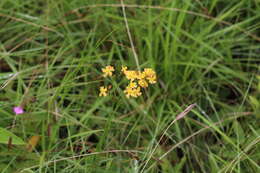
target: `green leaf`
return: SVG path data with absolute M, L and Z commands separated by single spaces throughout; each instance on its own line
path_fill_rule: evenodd
M 12 138 L 12 144 L 19 145 L 25 145 L 26 143 L 20 138 L 15 135 L 11 132 L 5 129 L 0 127 L 0 143 L 4 144 L 8 144 L 9 143 L 9 139 Z
M 246 139 L 245 134 L 245 133 L 242 127 L 238 121 L 234 121 L 233 126 L 235 134 L 236 134 L 239 141 L 241 143 L 245 142 Z
M 209 160 L 210 168 L 212 173 L 216 173 L 220 171 L 218 170 L 221 168 L 219 168 L 216 160 L 213 153 L 210 153 L 209 156 Z
M 253 105 L 255 109 L 258 109 L 260 106 L 260 102 L 257 100 L 258 99 L 252 96 L 249 96 L 250 101 L 252 105 Z
M 186 156 L 185 156 L 183 157 L 182 157 L 179 163 L 175 166 L 174 166 L 173 170 L 175 170 L 172 172 L 181 172 L 187 160 Z

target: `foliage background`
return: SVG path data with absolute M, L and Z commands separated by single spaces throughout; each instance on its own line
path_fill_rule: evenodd
M 0 140 L 0 171 L 6 172 L 156 172 L 259 172 L 259 114 L 259 97 L 260 87 L 259 66 L 260 4 L 258 0 L 148 0 L 144 1 L 130 0 L 98 0 L 94 1 L 72 0 L 0 0 L 0 124 L 2 137 L 11 133 L 16 135 L 17 139 L 26 142 L 33 136 L 41 136 L 40 140 L 33 152 L 28 152 L 25 145 L 7 145 L 8 141 Z M 152 67 L 158 74 L 158 83 L 147 90 L 139 99 L 127 99 L 121 91 L 125 81 L 116 79 L 104 80 L 101 76 L 101 68 L 107 65 L 114 65 L 118 70 L 123 64 L 132 69 L 137 69 L 135 58 L 128 35 L 126 21 L 141 68 Z M 113 82 L 112 94 L 108 97 L 98 97 L 98 86 Z M 193 103 L 197 104 L 184 118 L 169 126 L 184 109 Z M 18 105 L 23 105 L 27 113 L 15 117 L 12 108 Z M 125 14 L 122 8 L 122 1 L 125 6 Z M 15 118 L 15 127 L 12 126 Z

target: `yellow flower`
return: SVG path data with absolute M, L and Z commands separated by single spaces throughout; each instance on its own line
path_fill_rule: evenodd
M 145 68 L 143 72 L 143 74 L 144 74 L 146 79 L 147 79 L 149 83 L 153 84 L 156 83 L 156 75 L 155 71 L 150 68 Z
M 103 86 L 102 87 L 101 85 L 100 90 L 99 96 L 107 96 L 107 94 L 108 88 Z
M 152 77 L 147 77 L 147 80 L 150 82 L 148 83 L 155 84 L 156 82 L 156 76 L 150 76 Z
M 145 79 L 140 79 L 138 82 L 139 85 L 143 88 L 147 88 L 148 86 L 148 84 Z
M 138 78 L 138 72 L 136 71 L 130 70 L 126 70 L 124 73 L 127 79 L 132 81 Z
M 121 71 L 121 72 L 125 73 L 126 72 L 128 68 L 126 66 L 122 66 Z
M 129 96 L 133 97 L 137 97 L 141 95 L 142 94 L 141 92 L 141 88 L 139 87 L 137 87 L 136 83 L 132 82 L 130 82 L 130 83 L 126 88 L 124 91 L 124 94 L 125 92 L 127 98 L 131 97 Z
M 107 66 L 104 68 L 102 68 L 102 72 L 104 73 L 103 76 L 105 77 L 114 75 L 113 74 L 113 73 L 115 70 L 113 66 Z
M 128 86 L 128 87 L 133 89 L 137 87 L 137 86 L 136 82 L 133 82 L 131 81 Z
M 145 73 L 138 71 L 137 74 L 137 79 L 142 80 L 143 78 L 144 80 L 146 76 Z

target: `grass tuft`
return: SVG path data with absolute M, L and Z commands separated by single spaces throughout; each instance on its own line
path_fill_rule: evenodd
M 201 1 L 197 0 L 172 0 L 143 1 L 123 0 L 119 1 L 109 0 L 88 1 L 70 0 L 51 1 L 35 0 L 0 0 L 0 157 L 0 172 L 138 172 L 142 173 L 171 172 L 229 172 L 242 173 L 259 172 L 259 145 L 260 85 L 259 62 L 260 39 L 259 34 L 260 6 L 257 1 L 239 0 L 228 1 L 222 0 Z M 153 69 L 157 75 L 157 83 L 146 89 L 139 98 L 127 98 L 124 93 L 125 81 L 114 78 L 104 80 L 101 69 L 110 65 L 116 68 L 115 73 L 119 73 L 122 65 L 134 70 Z M 113 85 L 109 95 L 105 97 L 99 97 L 99 86 Z M 13 108 L 18 106 L 24 110 L 23 114 L 15 115 Z

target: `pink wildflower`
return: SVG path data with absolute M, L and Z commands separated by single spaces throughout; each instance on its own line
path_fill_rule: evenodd
M 24 112 L 23 108 L 19 106 L 16 107 L 15 108 L 14 106 L 13 111 L 16 115 L 23 114 Z

